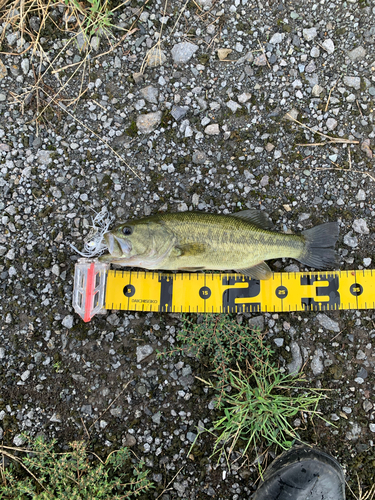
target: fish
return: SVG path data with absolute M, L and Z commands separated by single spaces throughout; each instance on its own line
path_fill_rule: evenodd
M 258 280 L 266 280 L 272 276 L 272 271 L 265 261 L 280 258 L 292 258 L 307 266 L 319 269 L 329 269 L 337 265 L 336 253 L 334 249 L 339 233 L 338 222 L 328 222 L 306 230 L 299 234 L 286 234 L 273 231 L 271 222 L 263 212 L 255 208 L 227 215 L 197 212 L 163 213 L 121 223 L 103 235 L 104 242 L 110 253 L 98 257 L 100 261 L 127 267 L 138 267 L 150 270 L 183 271 L 199 271 L 203 270 L 234 271 Z

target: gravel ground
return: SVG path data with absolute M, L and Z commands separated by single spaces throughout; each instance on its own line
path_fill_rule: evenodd
M 77 259 L 67 242 L 80 246 L 90 224 L 91 210 L 106 207 L 118 220 L 165 211 L 198 210 L 224 214 L 254 206 L 269 213 L 279 231 L 297 231 L 325 221 L 339 220 L 341 234 L 338 245 L 341 269 L 372 268 L 375 208 L 373 167 L 375 74 L 375 8 L 370 0 L 332 0 L 288 2 L 233 0 L 162 3 L 156 0 L 143 5 L 135 0 L 118 10 L 113 23 L 122 28 L 137 28 L 110 52 L 105 37 L 91 39 L 90 54 L 83 65 L 82 39 L 71 41 L 47 24 L 40 41 L 45 52 L 19 54 L 26 48 L 19 32 L 7 29 L 0 58 L 0 143 L 1 228 L 0 237 L 1 315 L 0 348 L 0 438 L 6 444 L 22 445 L 21 432 L 57 437 L 61 446 L 89 433 L 93 449 L 102 454 L 127 444 L 145 461 L 157 488 L 147 498 L 220 499 L 250 498 L 257 474 L 250 460 L 238 460 L 231 468 L 210 458 L 213 440 L 204 434 L 188 455 L 199 425 L 208 427 L 215 417 L 211 394 L 195 376 L 208 378 L 210 367 L 189 356 L 157 360 L 156 352 L 175 343 L 180 316 L 164 314 L 129 314 L 113 310 L 85 325 L 71 308 L 74 263 Z M 305 438 L 337 457 L 346 470 L 349 483 L 355 484 L 357 471 L 364 487 L 373 479 L 375 424 L 375 316 L 372 310 L 282 314 L 240 315 L 238 321 L 260 323 L 285 369 L 304 367 L 311 386 L 331 388 L 330 399 L 321 409 L 336 427 L 318 423 L 305 431 Z M 294 261 L 273 261 L 274 270 L 299 270 Z M 315 145 L 326 141 L 320 133 L 357 142 Z M 66 13 L 62 5 L 52 13 L 58 23 Z M 54 104 L 35 120 L 53 98 Z M 160 38 L 160 47 L 148 52 Z

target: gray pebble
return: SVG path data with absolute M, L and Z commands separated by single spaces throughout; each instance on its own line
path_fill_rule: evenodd
M 194 54 L 198 49 L 198 46 L 189 42 L 182 42 L 177 44 L 173 47 L 171 52 L 174 62 L 178 64 L 182 64 L 188 62 Z
M 344 76 L 343 81 L 344 84 L 357 90 L 361 89 L 360 88 L 361 81 L 360 77 L 356 77 Z
M 316 317 L 320 325 L 328 330 L 338 333 L 340 332 L 340 328 L 338 322 L 335 321 L 330 318 L 325 314 L 321 313 L 319 313 Z
M 220 133 L 219 125 L 217 124 L 210 124 L 204 130 L 207 135 L 219 135 Z
M 205 152 L 199 150 L 195 150 L 192 156 L 192 159 L 193 163 L 198 164 L 204 164 L 207 158 L 207 156 Z
M 68 315 L 63 319 L 62 324 L 63 326 L 69 329 L 71 329 L 72 328 L 74 323 L 74 319 L 72 315 Z
M 256 328 L 263 332 L 264 328 L 264 324 L 265 324 L 263 315 L 258 315 L 260 316 L 256 316 L 249 319 L 248 322 L 250 328 Z
M 192 443 L 194 442 L 197 436 L 198 435 L 192 432 L 187 432 L 186 436 L 189 442 L 190 441 Z
M 88 405 L 82 405 L 81 408 L 81 413 L 86 415 L 91 416 L 92 414 L 92 405 L 90 404 Z
M 372 403 L 368 400 L 367 399 L 363 402 L 362 406 L 364 410 L 366 413 L 370 411 L 373 407 Z
M 323 353 L 322 349 L 318 348 L 319 349 L 316 349 L 313 357 L 311 361 L 311 368 L 315 376 L 321 374 L 323 371 L 324 367 L 322 359 L 323 357 Z
M 338 121 L 333 118 L 328 118 L 326 122 L 326 123 L 328 130 L 332 131 L 333 130 L 337 127 Z
M 139 363 L 145 359 L 153 353 L 154 351 L 153 347 L 150 345 L 144 345 L 142 346 L 138 346 L 136 350 L 137 359 L 137 363 Z
M 367 223 L 364 219 L 360 218 L 362 219 L 355 219 L 353 222 L 352 226 L 355 232 L 356 232 L 360 234 L 369 234 L 369 232 L 370 232 L 368 228 Z
M 226 104 L 227 107 L 234 113 L 239 109 L 241 109 L 241 105 L 232 100 L 229 100 Z
M 97 36 L 93 36 L 91 39 L 90 44 L 93 50 L 97 51 L 99 49 L 100 43 L 100 38 Z
M 151 103 L 156 104 L 158 103 L 158 97 L 159 93 L 158 89 L 152 86 L 148 86 L 140 90 L 140 94 L 142 95 L 144 99 Z
M 162 112 L 160 111 L 150 113 L 141 115 L 137 117 L 136 124 L 139 131 L 143 134 L 148 134 L 152 132 L 160 123 L 162 118 Z
M 285 33 L 275 33 L 271 38 L 269 42 L 271 44 L 278 44 L 282 42 L 285 36 Z
M 177 106 L 173 106 L 171 112 L 171 114 L 176 121 L 178 121 L 185 116 L 188 110 L 188 108 L 186 107 Z
M 303 361 L 301 353 L 300 348 L 297 342 L 293 341 L 292 340 L 290 347 L 291 352 L 292 356 L 292 362 L 287 365 L 288 370 L 289 374 L 293 374 L 298 373 L 301 368 Z
M 277 338 L 273 339 L 275 344 L 279 347 L 281 347 L 284 343 L 284 339 L 282 338 Z
M 306 41 L 310 41 L 314 39 L 317 35 L 317 29 L 313 27 L 314 28 L 303 29 L 303 37 Z
M 357 195 L 356 194 L 356 199 L 359 201 L 365 201 L 366 199 L 366 194 L 364 190 L 363 189 L 359 189 Z
M 30 67 L 30 64 L 29 59 L 23 59 L 21 63 L 21 67 L 24 74 L 25 75 L 27 75 L 29 71 Z
M 363 59 L 366 55 L 366 50 L 361 46 L 360 46 L 348 52 L 348 56 L 353 62 L 359 60 Z
M 327 39 L 322 43 L 322 47 L 325 49 L 328 54 L 332 54 L 334 52 L 335 48 L 333 41 L 331 39 Z
M 345 235 L 343 240 L 345 245 L 347 245 L 353 248 L 357 247 L 358 245 L 358 238 L 355 236 L 353 236 L 353 232 L 351 231 Z

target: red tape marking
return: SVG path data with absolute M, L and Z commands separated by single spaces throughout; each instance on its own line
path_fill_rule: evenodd
M 89 322 L 91 319 L 91 315 L 93 299 L 94 291 L 95 266 L 96 265 L 92 262 L 88 270 L 86 286 L 86 293 L 85 310 L 84 319 L 83 317 L 84 322 Z

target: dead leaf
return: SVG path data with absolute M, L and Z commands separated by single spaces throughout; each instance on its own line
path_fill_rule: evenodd
M 218 49 L 217 51 L 220 62 L 221 61 L 225 60 L 227 57 L 232 51 L 232 49 Z

